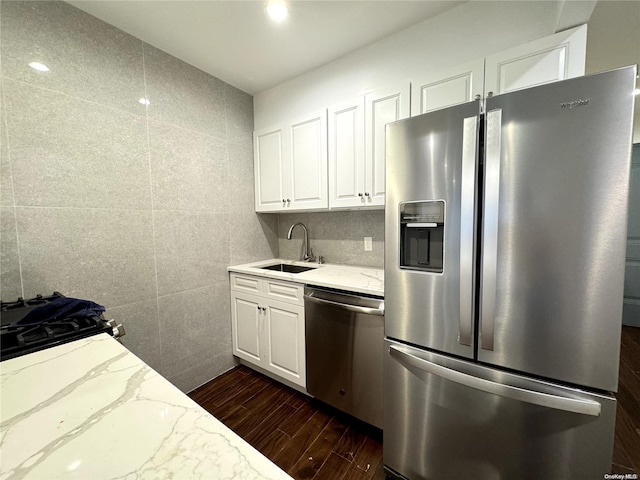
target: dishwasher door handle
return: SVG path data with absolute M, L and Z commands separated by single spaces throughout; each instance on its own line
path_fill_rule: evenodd
M 351 312 L 372 315 L 377 315 L 381 316 L 384 315 L 384 308 L 375 308 L 353 305 L 335 301 L 314 297 L 315 296 L 305 295 L 304 297 L 305 301 L 309 301 L 313 303 L 329 305 Z

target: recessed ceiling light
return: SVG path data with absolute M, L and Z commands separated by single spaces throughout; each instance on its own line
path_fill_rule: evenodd
M 151 102 L 146 98 L 141 98 L 137 101 L 141 104 L 146 105 L 150 105 Z
M 287 18 L 288 14 L 288 8 L 286 4 L 283 0 L 270 0 L 267 4 L 266 11 L 270 18 L 276 22 L 280 22 Z
M 46 65 L 42 63 L 38 62 L 31 62 L 30 61 L 29 66 L 35 70 L 43 72 L 47 72 L 50 71 L 49 67 Z

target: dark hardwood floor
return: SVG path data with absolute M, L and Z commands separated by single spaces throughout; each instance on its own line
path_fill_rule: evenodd
M 189 396 L 293 477 L 302 480 L 325 480 L 384 479 L 382 456 L 382 435 L 381 431 L 356 420 L 241 365 L 191 392 Z M 619 390 L 616 396 L 618 400 L 612 473 L 640 473 L 640 328 L 623 327 L 621 350 Z
M 382 431 L 356 420 L 243 366 L 239 366 L 191 392 L 189 396 L 293 477 L 306 480 L 317 479 L 345 480 L 366 479 L 384 479 L 382 459 Z
M 618 401 L 617 406 L 615 438 L 613 461 L 613 473 L 635 473 L 640 475 L 640 328 L 624 326 L 622 336 L 618 390 L 616 397 Z

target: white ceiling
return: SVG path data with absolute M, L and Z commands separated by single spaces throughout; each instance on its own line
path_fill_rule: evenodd
M 69 0 L 71 4 L 108 23 L 250 94 L 255 94 L 288 80 L 407 27 L 460 5 L 463 1 L 405 0 L 288 0 L 290 16 L 283 24 L 276 24 L 266 17 L 264 10 L 265 2 L 254 0 L 118 0 Z

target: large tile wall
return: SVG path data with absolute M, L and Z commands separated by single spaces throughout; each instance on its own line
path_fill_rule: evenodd
M 0 1 L 1 78 L 0 113 L 0 224 L 1 244 L 0 295 L 4 301 L 58 290 L 68 296 L 91 299 L 107 307 L 107 316 L 124 323 L 127 333 L 122 343 L 186 392 L 232 366 L 227 266 L 278 256 L 278 216 L 254 214 L 252 153 L 253 97 L 63 2 Z M 35 60 L 50 66 L 50 72 L 37 72 L 27 65 Z M 138 102 L 140 98 L 149 98 L 148 107 Z

